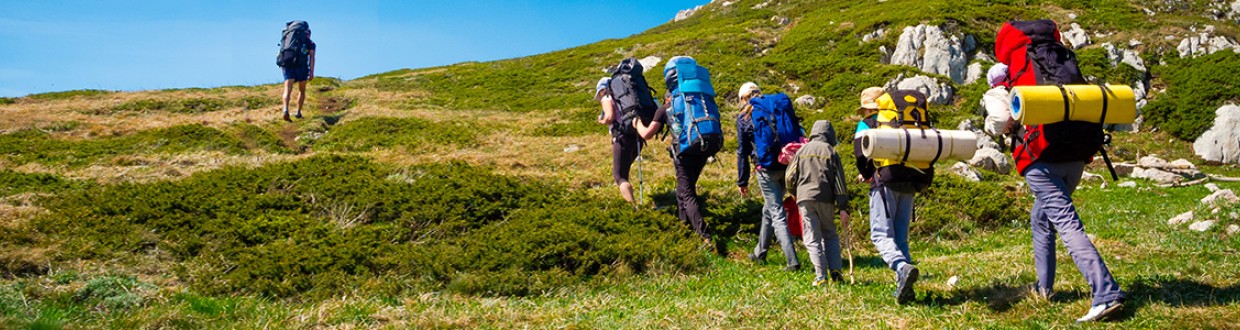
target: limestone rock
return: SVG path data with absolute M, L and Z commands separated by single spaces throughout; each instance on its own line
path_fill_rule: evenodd
M 1088 172 L 1082 172 L 1081 182 L 1082 181 L 1086 182 L 1091 181 L 1105 182 L 1105 178 L 1101 175 Z
M 1155 168 L 1150 168 L 1138 167 L 1133 170 L 1131 177 L 1136 178 L 1141 178 L 1151 180 L 1161 184 L 1172 184 L 1181 182 L 1182 178 L 1180 175 Z
M 1223 190 L 1216 191 L 1210 195 L 1201 199 L 1201 204 L 1212 205 L 1221 205 L 1240 203 L 1240 199 L 1231 189 L 1221 189 Z
M 1188 37 L 1182 40 L 1176 48 L 1181 58 L 1190 57 L 1196 57 L 1213 53 L 1224 50 L 1231 50 L 1236 52 L 1240 52 L 1240 45 L 1224 36 L 1210 36 L 1211 29 L 1197 35 Z
M 1170 163 L 1162 159 L 1155 156 L 1149 155 L 1151 156 L 1145 156 L 1139 159 L 1137 165 L 1141 167 L 1150 168 L 1164 168 L 1169 167 Z
M 1119 187 L 1129 188 L 1133 188 L 1137 187 L 1137 183 L 1133 181 L 1125 181 L 1118 184 L 1116 185 Z
M 1061 33 L 1062 36 L 1073 49 L 1079 49 L 1091 43 L 1088 35 L 1081 27 L 1078 23 L 1070 23 L 1070 29 Z
M 924 42 L 926 26 L 922 25 L 905 27 L 898 40 L 893 51 L 890 64 L 897 65 L 903 65 L 916 67 L 920 67 L 922 59 L 919 53 Z
M 862 36 L 862 43 L 866 43 L 883 38 L 886 34 L 886 30 L 882 28 L 878 28 L 877 30 L 868 34 Z
M 1236 235 L 1234 234 L 1240 233 L 1240 225 L 1237 225 L 1233 224 L 1228 226 L 1226 230 L 1227 234 L 1232 235 Z M 1240 1 L 1237 2 L 1240 3 Z
M 1178 225 L 1190 222 L 1194 219 L 1194 212 L 1189 211 L 1184 213 L 1183 213 L 1172 218 L 1168 220 L 1168 225 Z
M 981 78 L 984 73 L 982 68 L 982 64 L 978 62 L 974 62 L 967 67 L 965 80 L 964 80 L 963 84 L 967 85 L 973 83 L 977 81 Z
M 967 57 L 959 37 L 955 36 L 946 36 L 938 26 L 922 25 L 906 27 L 899 38 L 891 57 L 891 64 L 911 66 L 919 68 L 923 72 L 943 75 L 951 78 L 955 83 L 963 83 L 966 75 Z
M 950 173 L 960 176 L 970 181 L 977 182 L 981 182 L 981 174 L 976 170 L 970 167 L 969 165 L 962 162 L 956 162 L 949 170 Z
M 1123 177 L 1127 177 L 1131 176 L 1136 167 L 1136 165 L 1128 163 L 1114 163 L 1113 167 L 1117 175 Z
M 692 16 L 699 10 L 704 6 L 699 4 L 698 6 L 688 9 L 680 10 L 673 19 L 673 22 L 680 21 L 684 20 Z
M 1126 64 L 1144 72 L 1148 71 L 1143 61 L 1135 50 L 1127 49 L 1121 49 L 1117 48 L 1110 43 L 1104 43 L 1100 46 L 1104 49 L 1106 55 L 1112 66 L 1116 66 L 1120 63 Z
M 917 90 L 925 94 L 929 103 L 941 105 L 946 105 L 951 104 L 954 94 L 954 90 L 948 83 L 941 83 L 933 78 L 921 75 L 910 78 L 899 80 L 895 87 L 899 89 L 910 89 Z
M 816 98 L 811 95 L 804 95 L 795 99 L 794 103 L 800 107 L 807 108 L 813 108 L 816 103 Z
M 1212 220 L 1207 220 L 1196 222 L 1190 225 L 1188 229 L 1200 232 L 1204 232 L 1210 229 L 1216 222 Z
M 648 56 L 637 61 L 648 71 L 652 69 L 649 68 L 658 68 L 659 63 L 662 61 L 662 58 L 657 56 Z
M 1012 169 L 1012 165 L 1008 156 L 999 150 L 988 148 L 976 150 L 973 158 L 968 161 L 968 164 L 974 167 L 983 169 L 1000 174 L 1008 174 Z
M 784 26 L 788 25 L 791 21 L 788 17 L 776 15 L 777 16 L 772 16 L 770 20 L 778 25 L 783 26 Z
M 1217 110 L 1213 126 L 1199 137 L 1193 144 L 1194 153 L 1206 160 L 1234 164 L 1240 163 L 1240 106 L 1232 105 L 1225 105 Z
M 1218 185 L 1213 183 L 1207 183 L 1203 186 L 1206 188 L 1211 192 L 1216 192 L 1220 189 Z

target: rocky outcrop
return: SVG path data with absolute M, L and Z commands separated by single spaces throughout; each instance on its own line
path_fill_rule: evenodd
M 1178 225 L 1191 222 L 1194 218 L 1194 211 L 1189 211 L 1172 218 L 1168 220 L 1168 224 L 1173 225 Z
M 1105 51 L 1107 58 L 1111 63 L 1112 66 L 1116 66 L 1120 63 L 1126 64 L 1143 72 L 1147 72 L 1148 71 L 1143 61 L 1140 57 L 1137 51 L 1130 49 L 1120 49 L 1109 43 L 1103 43 L 1101 46 Z
M 976 170 L 970 167 L 969 165 L 962 162 L 957 162 L 949 169 L 949 173 L 960 176 L 970 181 L 977 182 L 981 182 L 981 174 Z
M 886 90 L 899 89 L 908 89 L 917 90 L 925 94 L 929 103 L 941 105 L 951 104 L 954 94 L 954 90 L 948 83 L 941 83 L 934 79 L 923 75 L 919 75 L 909 78 L 903 78 L 902 74 L 895 79 L 889 82 L 884 86 Z
M 966 85 L 971 84 L 979 80 L 984 73 L 982 68 L 982 64 L 978 62 L 974 62 L 967 67 L 966 72 L 966 77 L 963 83 Z
M 1150 180 L 1162 185 L 1175 185 L 1194 180 L 1205 178 L 1206 174 L 1197 169 L 1194 164 L 1182 158 L 1172 162 L 1168 162 L 1155 156 L 1144 156 L 1135 163 L 1117 163 L 1113 164 L 1115 170 L 1117 175 Z
M 1061 32 L 1061 35 L 1065 41 L 1069 44 L 1072 49 L 1079 49 L 1091 43 L 1087 32 L 1082 29 L 1080 25 L 1076 23 L 1071 23 L 1069 30 Z
M 891 64 L 912 66 L 918 68 L 923 72 L 947 76 L 957 83 L 963 83 L 965 78 L 965 71 L 968 60 L 959 37 L 955 36 L 946 36 L 940 28 L 936 26 L 923 25 L 906 27 L 899 38 L 891 57 Z
M 808 109 L 809 108 L 813 108 L 816 103 L 816 98 L 811 95 L 804 95 L 795 99 L 794 103 L 798 106 Z
M 1207 205 L 1222 206 L 1231 204 L 1240 203 L 1240 196 L 1237 196 L 1231 189 L 1223 189 L 1213 193 L 1210 195 L 1201 199 L 1200 203 Z
M 1008 174 L 1012 169 L 1010 158 L 1004 153 L 996 149 L 990 148 L 983 148 L 976 151 L 973 158 L 968 161 L 968 164 L 974 167 L 983 169 L 1000 174 Z
M 637 61 L 648 71 L 651 68 L 658 68 L 659 62 L 660 64 L 663 58 L 656 56 L 648 56 Z
M 1199 137 L 1193 144 L 1194 153 L 1206 160 L 1211 161 L 1235 164 L 1240 163 L 1240 106 L 1234 105 L 1227 105 L 1216 110 L 1216 116 L 1213 126 Z
M 1236 52 L 1240 52 L 1240 44 L 1224 36 L 1210 36 L 1211 28 L 1207 28 L 1207 32 L 1203 32 L 1198 35 L 1188 37 L 1182 40 L 1176 48 L 1181 58 L 1188 57 L 1195 57 L 1210 54 L 1224 50 L 1231 50 Z

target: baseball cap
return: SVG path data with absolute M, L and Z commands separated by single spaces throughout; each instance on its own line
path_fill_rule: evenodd
M 738 92 L 738 98 L 743 98 L 750 93 L 760 91 L 759 87 L 755 83 L 751 82 L 745 82 L 740 88 Z
M 608 88 L 611 78 L 609 77 L 603 77 L 597 82 L 595 92 L 595 100 L 601 99 L 601 92 Z
M 885 93 L 885 90 L 880 87 L 868 87 L 861 92 L 860 97 L 860 105 L 856 112 L 863 113 L 867 110 L 877 110 L 878 108 L 877 99 Z

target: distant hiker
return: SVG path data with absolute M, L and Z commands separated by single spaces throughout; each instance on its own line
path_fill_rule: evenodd
M 605 77 L 596 83 L 595 100 L 599 101 L 602 109 L 598 122 L 604 125 L 608 125 L 612 140 L 611 148 L 613 157 L 612 172 L 613 178 L 621 193 L 623 199 L 630 203 L 634 202 L 632 185 L 629 181 L 631 166 L 639 155 L 640 147 L 642 142 L 633 127 L 631 122 L 626 122 L 620 119 L 617 114 L 619 109 L 608 87 L 613 78 Z
M 848 193 L 846 187 L 846 180 L 839 155 L 835 152 L 834 147 L 838 144 L 834 128 L 828 120 L 818 120 L 813 125 L 809 141 L 797 152 L 789 164 L 787 170 L 786 185 L 796 198 L 802 221 L 803 242 L 809 253 L 809 258 L 814 267 L 816 277 L 812 285 L 818 286 L 827 281 L 842 282 L 843 278 L 840 272 L 842 265 L 840 254 L 840 240 L 833 220 L 837 210 L 842 224 L 849 221 Z
M 881 257 L 896 274 L 897 286 L 895 294 L 898 303 L 907 303 L 915 298 L 914 284 L 918 279 L 919 271 L 912 263 L 908 242 L 908 232 L 914 209 L 914 198 L 916 193 L 928 187 L 933 177 L 933 164 L 868 158 L 862 152 L 862 132 L 871 129 L 907 129 L 911 132 L 929 125 L 925 96 L 919 92 L 902 90 L 887 92 L 878 87 L 869 87 L 861 92 L 858 113 L 863 114 L 863 120 L 858 123 L 854 140 L 854 153 L 858 169 L 863 180 L 872 184 L 869 195 L 871 238 Z
M 786 270 L 794 271 L 800 268 L 788 224 L 787 213 L 781 203 L 787 190 L 784 182 L 786 166 L 776 160 L 783 147 L 789 143 L 800 142 L 804 134 L 789 98 L 783 93 L 763 95 L 755 83 L 746 82 L 737 93 L 741 102 L 736 124 L 738 143 L 737 155 L 738 189 L 742 196 L 748 196 L 748 183 L 750 171 L 750 157 L 754 161 L 757 180 L 764 200 L 758 240 L 753 251 L 748 257 L 752 262 L 764 263 L 772 239 L 778 239 L 786 259 Z
M 1049 297 L 1053 294 L 1056 266 L 1055 238 L 1058 233 L 1077 267 L 1092 289 L 1092 308 L 1076 322 L 1096 321 L 1122 307 L 1125 296 L 1094 245 L 1087 236 L 1082 221 L 1073 204 L 1072 195 L 1080 181 L 1085 166 L 1099 152 L 1106 141 L 1101 124 L 1076 121 L 1063 121 L 1051 124 L 1023 126 L 1014 134 L 1018 136 L 1013 154 L 1018 170 L 1036 197 L 1031 212 L 1031 226 L 1035 267 L 1038 279 L 1035 289 L 1038 294 Z M 1007 65 L 1007 77 L 1004 84 L 1009 87 L 1032 85 L 1086 84 L 1074 54 L 1062 44 L 1056 23 L 1049 20 L 1013 21 L 1004 24 L 998 32 L 995 44 L 996 59 Z
M 316 45 L 310 38 L 311 32 L 307 22 L 297 20 L 286 23 L 286 27 L 283 32 L 280 51 L 277 55 L 277 65 L 283 69 L 284 84 L 283 97 L 283 120 L 291 122 L 289 110 L 289 103 L 294 81 L 298 84 L 299 95 L 297 105 L 296 118 L 302 118 L 302 110 L 305 98 L 306 83 L 313 78 L 314 74 Z
M 724 143 L 719 118 L 718 108 L 714 100 L 715 92 L 710 82 L 709 72 L 703 67 L 699 66 L 693 58 L 685 56 L 676 56 L 669 60 L 664 70 L 664 78 L 667 89 L 663 105 L 658 108 L 648 126 L 639 118 L 633 118 L 633 125 L 643 139 L 649 140 L 666 125 L 669 129 L 672 137 L 669 148 L 675 168 L 677 182 L 676 191 L 679 218 L 690 225 L 697 234 L 709 243 L 714 243 L 717 252 L 721 252 L 721 242 L 713 240 L 701 212 L 701 207 L 698 197 L 696 184 L 709 158 L 717 153 Z

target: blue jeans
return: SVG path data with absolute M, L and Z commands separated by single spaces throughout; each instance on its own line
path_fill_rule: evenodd
M 1097 250 L 1085 233 L 1082 222 L 1073 204 L 1071 196 L 1080 180 L 1085 165 L 1084 162 L 1048 163 L 1039 161 L 1030 165 L 1025 174 L 1026 181 L 1036 198 L 1031 213 L 1031 227 L 1035 266 L 1037 273 L 1037 290 L 1047 294 L 1053 292 L 1056 264 L 1055 256 L 1056 252 L 1055 238 L 1058 233 L 1078 269 L 1091 287 L 1093 297 L 1092 304 L 1096 305 L 1121 299 L 1125 296 L 1109 271 Z
M 799 262 L 797 258 L 791 235 L 787 227 L 787 215 L 781 204 L 786 190 L 784 177 L 785 173 L 784 169 L 776 170 L 763 169 L 757 171 L 757 180 L 762 192 L 764 200 L 759 238 L 753 252 L 754 255 L 764 259 L 771 243 L 772 235 L 778 240 L 787 260 L 787 265 L 799 267 Z
M 909 252 L 908 233 L 913 211 L 915 194 L 898 192 L 880 185 L 870 189 L 870 215 L 871 239 L 882 258 L 892 270 L 898 270 L 902 263 L 911 263 L 911 256 Z
M 799 201 L 798 205 L 802 218 L 803 243 L 808 251 L 809 258 L 814 267 L 816 279 L 826 279 L 832 270 L 837 271 L 842 269 L 842 260 L 840 254 L 840 242 L 834 221 L 835 217 L 834 205 L 829 202 L 813 200 L 809 201 Z

